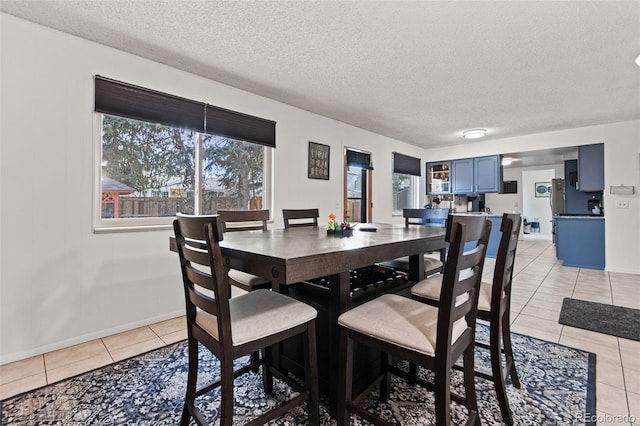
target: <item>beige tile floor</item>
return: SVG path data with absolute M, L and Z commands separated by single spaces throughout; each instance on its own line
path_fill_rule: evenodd
M 518 249 L 512 303 L 512 331 L 597 353 L 596 387 L 598 424 L 640 425 L 640 402 L 640 342 L 615 337 L 561 325 L 557 321 L 564 296 L 640 309 L 640 275 L 632 275 L 565 267 L 555 257 L 555 248 L 550 241 L 537 239 L 520 241 Z M 0 399 L 5 399 L 16 394 L 121 360 L 186 338 L 185 319 L 181 317 L 15 362 L 0 366 Z M 488 258 L 485 269 L 486 278 L 490 279 L 494 261 Z

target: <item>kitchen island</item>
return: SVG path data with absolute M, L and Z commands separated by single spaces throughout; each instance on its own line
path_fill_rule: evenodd
M 604 216 L 584 215 L 576 215 L 566 216 L 560 215 L 554 217 L 556 238 L 556 257 L 563 262 L 565 266 L 604 270 L 605 266 L 605 225 Z

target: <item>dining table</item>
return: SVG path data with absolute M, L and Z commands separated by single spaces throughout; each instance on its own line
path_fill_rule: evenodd
M 350 233 L 328 233 L 323 227 L 307 227 L 226 233 L 220 245 L 225 266 L 262 277 L 271 281 L 273 291 L 281 292 L 311 305 L 318 311 L 317 325 L 319 389 L 329 397 L 331 411 L 335 413 L 338 378 L 338 316 L 345 311 L 385 293 L 410 295 L 410 287 L 424 277 L 424 253 L 445 249 L 445 229 L 440 227 L 408 226 L 399 224 L 363 223 L 355 226 Z M 380 355 L 362 347 L 355 350 L 354 377 L 354 389 L 363 388 L 374 379 L 379 370 Z M 304 374 L 302 346 L 300 342 L 292 342 L 279 347 L 273 357 L 274 361 L 294 374 Z M 395 271 L 380 264 L 403 256 L 409 256 L 409 271 Z M 172 236 L 169 249 L 176 251 L 175 240 Z M 354 282 L 358 276 L 365 276 L 365 281 Z

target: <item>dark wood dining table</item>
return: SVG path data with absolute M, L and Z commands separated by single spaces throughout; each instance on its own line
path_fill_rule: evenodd
M 445 248 L 444 228 L 387 224 L 360 224 L 355 227 L 351 236 L 330 235 L 321 227 L 312 227 L 226 233 L 220 244 L 226 266 L 271 280 L 273 290 L 288 294 L 313 306 L 318 310 L 317 331 L 318 338 L 319 376 L 321 390 L 329 396 L 332 413 L 335 409 L 338 378 L 338 316 L 345 311 L 366 301 L 385 293 L 409 294 L 409 288 L 424 275 L 423 254 Z M 409 256 L 410 271 L 400 279 L 374 283 L 365 290 L 354 293 L 351 283 L 352 271 L 404 256 Z M 365 385 L 376 373 L 379 354 L 372 354 L 362 350 L 356 360 L 361 367 L 354 366 L 354 387 Z M 282 348 L 277 360 L 294 374 L 302 374 L 302 355 L 296 342 Z M 322 286 L 314 284 L 320 277 L 324 277 Z M 172 250 L 176 249 L 172 238 Z

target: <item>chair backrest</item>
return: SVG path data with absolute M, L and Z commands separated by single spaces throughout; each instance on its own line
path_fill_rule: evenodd
M 504 213 L 500 229 L 502 233 L 495 264 L 491 300 L 491 311 L 500 313 L 502 303 L 510 303 L 510 298 L 514 264 L 521 225 L 521 216 L 516 213 Z
M 315 208 L 316 209 L 282 209 L 285 229 L 296 227 L 318 227 L 319 209 Z M 292 219 L 295 222 L 291 222 Z
M 412 209 L 405 208 L 403 211 L 403 216 L 405 220 L 405 226 L 407 227 L 412 224 L 416 224 L 423 225 L 426 223 L 427 213 L 427 209 Z
M 485 257 L 491 229 L 491 222 L 481 215 L 448 215 L 445 239 L 449 244 L 449 249 L 444 269 L 439 307 L 436 348 L 436 356 L 446 357 L 450 355 L 452 359 L 456 359 L 468 344 L 473 344 L 475 337 L 475 326 L 479 292 Z M 465 329 L 454 348 L 451 347 L 452 333 L 453 328 L 461 326 L 460 319 L 467 323 Z M 465 251 L 465 243 L 475 242 L 473 249 Z
M 182 273 L 185 296 L 188 332 L 191 333 L 195 322 L 197 308 L 215 316 L 218 327 L 218 340 L 221 345 L 231 342 L 231 331 L 229 307 L 230 289 L 219 243 L 223 238 L 222 224 L 217 215 L 203 216 L 196 216 L 177 214 L 174 223 L 174 229 Z
M 267 231 L 267 222 L 269 219 L 269 210 L 246 210 L 242 211 L 222 210 L 218 210 L 219 220 L 222 222 L 223 232 L 230 232 L 256 230 Z

